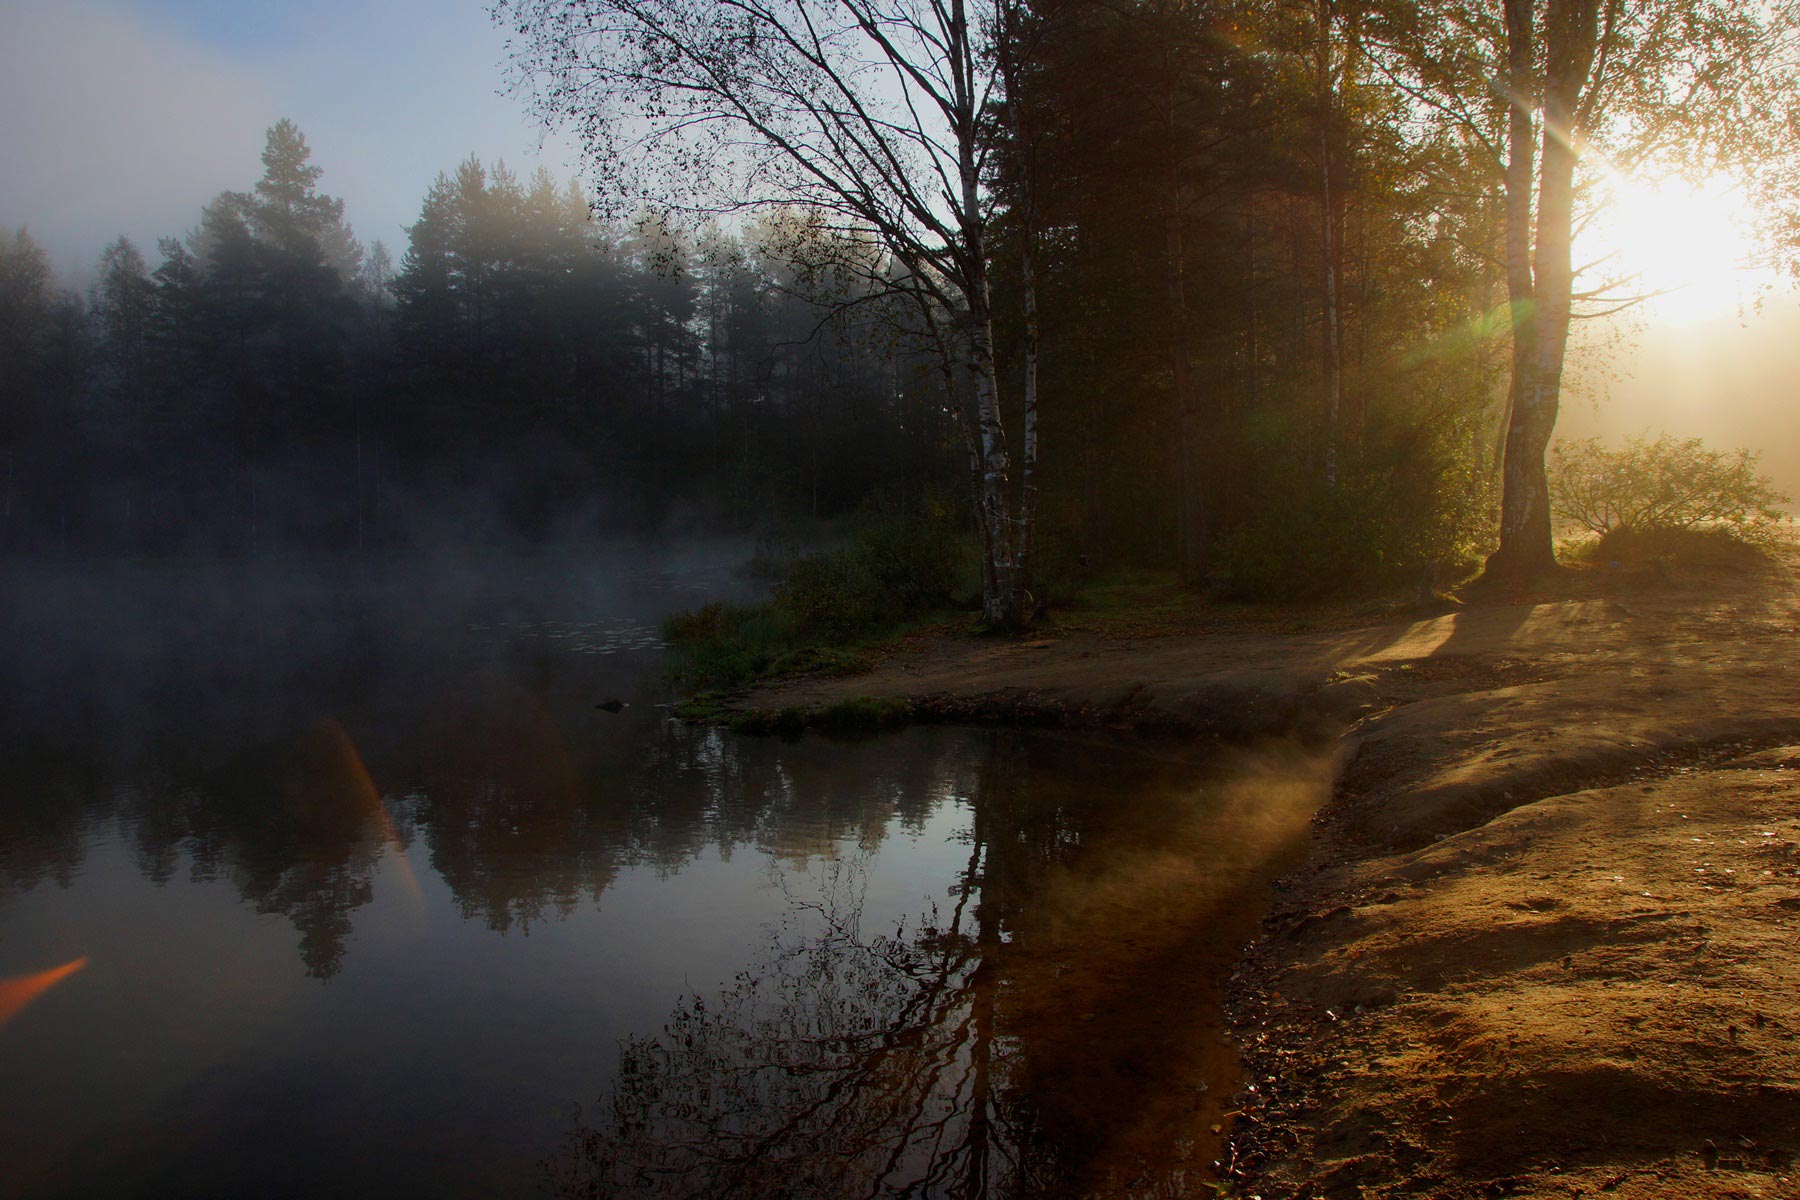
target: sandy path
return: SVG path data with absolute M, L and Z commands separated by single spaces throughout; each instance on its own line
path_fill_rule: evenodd
M 1348 723 L 1353 759 L 1320 822 L 1311 866 L 1287 881 L 1265 937 L 1250 951 L 1235 985 L 1235 1016 L 1256 1084 L 1234 1134 L 1232 1169 L 1249 1193 L 1271 1197 L 1800 1197 L 1800 595 L 1790 549 L 1774 570 L 1565 581 L 1550 593 L 1414 621 L 1303 635 L 1229 626 L 1181 636 L 1121 640 L 1081 633 L 1024 644 L 945 639 L 909 647 L 868 677 L 800 682 L 750 697 L 754 706 L 813 706 L 861 695 L 912 699 L 916 710 L 979 718 L 1027 714 L 1059 721 L 1249 735 L 1315 719 Z

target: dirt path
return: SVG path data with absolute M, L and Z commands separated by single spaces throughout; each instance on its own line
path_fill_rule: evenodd
M 1774 568 L 1573 579 L 1544 594 L 1423 619 L 1311 634 L 1228 627 L 1172 637 L 1123 639 L 1081 633 L 1022 645 L 947 639 L 911 646 L 869 677 L 796 683 L 748 698 L 757 707 L 818 706 L 860 695 L 904 699 L 920 715 L 1033 719 L 1244 736 L 1302 724 L 1348 724 L 1353 758 L 1319 824 L 1311 865 L 1285 883 L 1274 913 L 1234 982 L 1234 1016 L 1254 1082 L 1233 1135 L 1230 1171 L 1248 1194 L 1272 1197 L 1800 1197 L 1800 595 L 1791 548 Z

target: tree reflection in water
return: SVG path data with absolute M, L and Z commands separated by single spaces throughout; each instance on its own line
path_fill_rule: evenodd
M 354 743 L 339 723 L 323 719 L 293 737 L 240 752 L 219 769 L 184 769 L 171 760 L 151 757 L 125 792 L 121 816 L 141 871 L 158 883 L 169 880 L 184 858 L 193 881 L 227 880 L 258 913 L 285 916 L 300 934 L 300 953 L 308 974 L 324 981 L 339 972 L 352 929 L 351 912 L 373 899 L 373 874 L 388 842 L 405 843 L 405 834 L 392 825 Z
M 824 867 L 815 898 L 794 895 L 757 962 L 716 998 L 689 997 L 659 1033 L 624 1045 L 611 1094 L 590 1121 L 577 1120 L 549 1171 L 552 1189 L 565 1196 L 1186 1196 L 1208 1177 L 1236 1067 L 1217 1012 L 1223 976 L 1262 913 L 1265 886 L 1297 850 L 1332 769 L 1321 756 L 1287 745 L 1217 760 L 1202 789 L 1192 761 L 1149 767 L 1124 748 L 994 735 L 967 792 L 970 848 L 946 913 L 935 905 L 891 933 L 865 935 L 861 922 L 869 851 Z
M 227 752 L 202 744 L 155 747 L 122 769 L 95 753 L 11 746 L 0 765 L 22 794 L 19 804 L 0 806 L 0 897 L 48 882 L 70 889 L 94 839 L 115 820 L 138 869 L 158 886 L 174 880 L 185 864 L 191 882 L 227 881 L 256 912 L 286 917 L 300 935 L 299 954 L 310 977 L 330 980 L 341 968 L 354 911 L 373 900 L 376 868 L 390 844 L 404 852 L 414 833 L 403 816 L 397 825 L 348 733 L 336 720 L 324 719 L 286 737 Z
M 601 1124 L 573 1129 L 567 1153 L 552 1167 L 559 1194 L 599 1197 L 628 1193 L 679 1196 L 755 1197 L 903 1194 L 982 1195 L 992 1190 L 1042 1195 L 1045 1165 L 1030 1144 L 1031 1119 L 1006 1079 L 1011 1059 L 996 1027 L 997 973 L 989 957 L 996 931 L 975 900 L 985 847 L 977 840 L 950 911 L 933 908 L 911 926 L 869 937 L 859 929 L 865 864 L 857 857 L 826 866 L 817 900 L 793 897 L 760 962 L 712 1002 L 696 996 L 681 1003 L 659 1036 L 631 1040 L 622 1051 L 612 1098 Z
M 563 728 L 538 695 L 525 689 L 508 689 L 482 707 L 451 706 L 429 717 L 421 734 L 411 792 L 403 812 L 422 836 L 433 869 L 447 885 L 463 918 L 481 920 L 490 930 L 527 932 L 540 919 L 566 916 L 585 899 L 594 905 L 619 874 L 622 854 L 623 799 L 616 789 L 599 786 L 591 764 L 578 763 Z
M 8 793 L 0 804 L 0 899 L 12 892 L 26 892 L 45 882 L 68 888 L 86 857 L 89 823 L 95 819 L 99 787 L 97 772 L 79 757 L 43 744 L 0 745 L 0 778 L 5 778 Z
M 1331 764 L 1295 746 L 1198 757 L 1164 747 L 1012 732 L 918 729 L 850 747 L 815 738 L 746 740 L 642 716 L 584 725 L 585 707 L 539 689 L 492 686 L 471 700 L 345 718 L 367 745 L 332 720 L 251 749 L 174 735 L 124 763 L 21 749 L 6 758 L 27 805 L 0 808 L 0 897 L 43 884 L 72 887 L 95 840 L 116 828 L 146 877 L 226 881 L 249 905 L 293 924 L 306 972 L 327 981 L 341 969 L 354 918 L 405 857 L 470 920 L 509 934 L 596 904 L 629 872 L 677 873 L 694 861 L 752 854 L 789 883 L 786 912 L 757 961 L 724 993 L 682 1003 L 660 1034 L 627 1045 L 599 1120 L 573 1130 L 554 1180 L 569 1195 L 1190 1195 L 1206 1177 L 1237 1068 L 1218 1011 L 1221 980 L 1262 913 L 1267 882 L 1300 844 Z M 863 892 L 885 852 L 950 891 L 898 929 L 865 930 Z M 951 826 L 964 841 L 950 867 L 930 850 Z M 907 832 L 927 853 L 892 848 L 895 831 Z
M 718 730 L 681 727 L 648 712 L 634 722 L 609 719 L 597 732 L 578 723 L 587 707 L 487 679 L 477 700 L 446 700 L 386 721 L 351 718 L 357 738 L 337 719 L 322 719 L 285 736 L 249 740 L 176 715 L 142 747 L 110 757 L 104 744 L 6 746 L 0 760 L 20 802 L 0 806 L 0 894 L 73 886 L 94 843 L 116 827 L 143 876 L 162 886 L 176 880 L 229 883 L 256 912 L 287 917 L 297 930 L 307 974 L 328 981 L 341 969 L 356 912 L 370 903 L 391 845 L 441 881 L 460 915 L 503 934 L 567 916 L 582 904 L 597 906 L 622 872 L 642 865 L 673 874 L 700 856 L 749 849 L 791 863 L 834 852 L 845 839 L 877 846 L 894 827 L 918 829 L 960 767 L 941 752 L 911 744 L 854 755 L 818 740 L 744 742 Z

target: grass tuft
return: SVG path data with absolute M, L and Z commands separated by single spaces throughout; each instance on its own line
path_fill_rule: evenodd
M 907 723 L 911 708 L 905 701 L 890 698 L 857 697 L 815 710 L 811 715 L 810 725 L 825 733 L 843 736 L 871 733 L 897 728 Z

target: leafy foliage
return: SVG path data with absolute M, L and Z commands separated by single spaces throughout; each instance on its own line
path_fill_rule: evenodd
M 947 509 L 935 506 L 913 517 L 888 514 L 863 517 L 849 547 L 802 556 L 786 566 L 775 588 L 774 606 L 787 615 L 801 634 L 832 640 L 854 638 L 954 602 L 969 564 L 969 548 Z
M 867 669 L 869 661 L 860 648 L 908 622 L 957 605 L 972 592 L 972 546 L 951 509 L 935 504 L 909 516 L 891 512 L 864 515 L 849 546 L 799 557 L 783 566 L 771 602 L 755 605 L 713 604 L 666 619 L 663 632 L 676 649 L 676 672 L 689 680 L 724 687 L 743 686 L 763 677 L 811 673 L 848 674 Z
M 739 688 L 766 677 L 812 674 L 823 675 L 852 675 L 870 669 L 870 659 L 852 647 L 822 645 L 801 630 L 789 611 L 777 604 L 742 605 L 716 602 L 692 611 L 676 614 L 664 620 L 663 631 L 673 648 L 673 672 L 685 680 L 721 688 Z
M 1303 599 L 1412 581 L 1422 572 L 1470 563 L 1489 530 L 1494 492 L 1482 443 L 1483 409 L 1471 398 L 1436 412 L 1420 412 L 1371 430 L 1335 490 L 1327 487 L 1312 471 L 1279 453 L 1294 431 L 1284 422 L 1270 422 L 1257 434 L 1259 469 L 1252 485 L 1258 506 L 1226 539 L 1221 555 L 1221 581 L 1230 594 L 1250 598 Z
M 1640 436 L 1613 450 L 1603 446 L 1598 438 L 1558 444 L 1552 451 L 1550 473 L 1553 512 L 1568 523 L 1603 536 L 1627 529 L 1641 533 L 1719 527 L 1746 541 L 1764 540 L 1782 518 L 1780 506 L 1792 500 L 1756 470 L 1758 455 L 1747 450 L 1725 451 L 1708 449 L 1700 438 L 1679 439 L 1664 433 L 1652 441 Z

